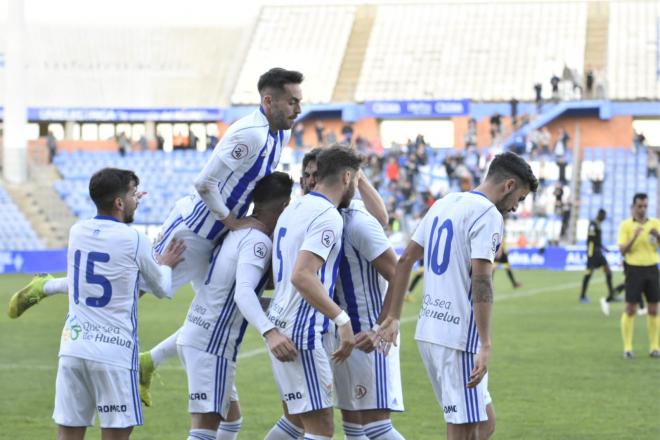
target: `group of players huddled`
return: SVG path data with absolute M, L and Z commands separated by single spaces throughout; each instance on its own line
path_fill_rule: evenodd
M 390 420 L 390 413 L 404 410 L 399 364 L 398 333 L 402 304 L 414 263 L 424 260 L 424 291 L 415 337 L 431 383 L 447 423 L 448 439 L 487 439 L 495 429 L 495 415 L 487 384 L 491 346 L 492 268 L 503 238 L 503 213 L 514 211 L 530 191 L 536 191 L 538 182 L 529 165 L 515 153 L 501 153 L 491 163 L 487 177 L 475 190 L 446 195 L 431 207 L 398 260 L 384 231 L 388 216 L 382 199 L 360 171 L 361 159 L 353 149 L 338 145 L 312 150 L 304 156 L 301 185 L 304 195 L 290 204 L 293 182 L 288 174 L 275 171 L 283 148 L 288 144 L 292 125 L 301 111 L 303 74 L 275 67 L 259 77 L 260 108 L 231 125 L 195 181 L 195 193 L 176 202 L 154 246 L 147 237 L 129 226 L 143 193 L 138 189 L 139 179 L 132 171 L 106 168 L 92 175 L 88 189 L 99 214 L 93 219 L 82 220 L 70 229 L 66 277 L 39 276 L 11 298 L 9 314 L 14 318 L 50 294 L 69 293 L 69 309 L 62 334 L 55 391 L 54 417 L 61 439 L 82 439 L 98 413 L 104 439 L 127 439 L 134 426 L 143 424 L 141 400 L 149 407 L 151 375 L 163 360 L 178 354 L 187 374 L 191 420 L 189 440 L 236 439 L 242 422 L 235 381 L 237 357 L 248 322 L 265 338 L 284 413 L 265 436 L 265 440 L 328 439 L 333 436 L 333 408 L 341 409 L 345 439 L 403 439 Z M 137 334 L 137 303 L 144 291 L 165 298 L 189 282 L 196 293 L 181 328 L 149 352 L 139 353 Z M 275 289 L 271 299 L 260 297 L 271 279 Z

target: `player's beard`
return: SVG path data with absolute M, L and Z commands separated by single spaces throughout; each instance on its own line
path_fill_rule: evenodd
M 352 200 L 355 194 L 355 185 L 352 181 L 351 183 L 347 189 L 344 193 L 341 201 L 338 207 L 341 208 L 347 208 Z
M 506 193 L 499 203 L 496 206 L 499 212 L 504 215 L 508 212 L 509 212 L 510 208 L 507 207 L 511 205 L 511 201 L 515 195 L 516 187 L 513 188 L 513 189 Z

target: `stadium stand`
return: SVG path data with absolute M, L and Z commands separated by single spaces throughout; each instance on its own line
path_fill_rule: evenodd
M 27 91 L 27 102 L 34 106 L 47 106 L 110 107 L 117 106 L 140 107 L 180 107 L 183 101 L 187 107 L 197 107 L 227 105 L 233 79 L 232 73 L 240 47 L 239 42 L 248 35 L 247 28 L 215 27 L 211 28 L 161 27 L 65 27 L 40 25 L 30 26 L 26 41 L 28 79 L 31 86 Z M 4 40 L 0 38 L 0 51 L 4 52 Z M 0 69 L 0 82 L 5 77 L 4 69 Z M 4 92 L 0 89 L 0 101 L 4 99 Z
M 636 152 L 626 148 L 586 148 L 584 152 L 584 158 L 581 171 L 579 223 L 578 243 L 586 243 L 586 230 L 589 220 L 595 218 L 598 209 L 603 208 L 608 212 L 608 219 L 603 223 L 602 230 L 603 244 L 611 245 L 616 243 L 618 227 L 622 220 L 630 216 L 630 206 L 635 193 L 644 192 L 649 195 L 649 202 L 648 215 L 655 218 L 658 213 L 658 201 L 657 194 L 658 186 L 657 177 L 647 175 L 647 156 L 649 152 L 645 149 L 640 149 Z M 596 182 L 598 178 L 602 180 L 602 189 L 598 190 Z
M 259 97 L 256 91 L 256 79 L 265 71 L 274 66 L 282 66 L 303 72 L 305 76 L 304 99 L 306 103 L 325 103 L 330 101 L 333 93 L 353 24 L 355 12 L 355 6 L 290 6 L 285 8 L 281 7 L 263 7 L 253 34 L 252 40 L 231 99 L 234 104 L 254 104 L 259 102 Z
M 44 245 L 38 237 L 30 224 L 8 194 L 4 187 L 0 184 L 0 250 L 34 250 L 45 249 Z
M 610 2 L 609 43 L 608 59 L 609 99 L 660 99 L 660 73 L 657 56 L 660 43 L 660 3 L 656 1 L 628 1 L 624 2 Z
M 175 201 L 194 190 L 193 181 L 208 159 L 210 154 L 189 150 L 169 152 L 134 152 L 122 157 L 115 153 L 98 152 L 96 153 L 84 152 L 66 153 L 57 155 L 54 162 L 64 179 L 54 182 L 55 189 L 77 217 L 84 218 L 94 217 L 96 209 L 88 195 L 88 185 L 90 176 L 100 168 L 106 167 L 131 168 L 140 178 L 140 189 L 149 193 L 140 203 L 139 213 L 134 221 L 138 224 L 162 224 Z
M 476 100 L 508 100 L 514 97 L 521 100 L 534 100 L 533 83 L 547 81 L 553 73 L 561 75 L 564 65 L 579 72 L 583 71 L 586 24 L 586 3 L 513 4 L 431 4 L 379 5 L 355 97 L 357 101 L 380 99 L 428 99 L 441 96 L 445 98 L 470 98 Z

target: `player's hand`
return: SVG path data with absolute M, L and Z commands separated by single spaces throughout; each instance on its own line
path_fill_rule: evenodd
M 470 374 L 470 380 L 467 385 L 467 388 L 473 388 L 477 386 L 481 381 L 484 377 L 487 372 L 490 355 L 490 348 L 481 346 L 479 353 L 476 355 L 475 365 Z
M 170 242 L 165 250 L 162 254 L 158 255 L 157 260 L 159 264 L 163 265 L 168 266 L 173 269 L 181 262 L 184 260 L 183 255 L 184 250 L 185 251 L 186 247 L 183 241 L 179 239 L 173 238 Z
M 291 339 L 282 333 L 276 328 L 272 328 L 264 334 L 268 348 L 277 359 L 282 362 L 287 362 L 294 361 L 297 356 L 297 350 Z
M 355 348 L 360 350 L 366 353 L 370 353 L 376 349 L 375 336 L 375 332 L 371 330 L 366 330 L 368 331 L 361 332 L 355 335 L 355 339 L 356 343 Z
M 380 325 L 376 334 L 374 342 L 377 350 L 387 356 L 392 345 L 397 345 L 397 339 L 399 331 L 399 327 L 400 323 L 399 320 L 388 316 Z
M 266 228 L 264 224 L 255 218 L 250 216 L 241 219 L 237 219 L 233 214 L 231 214 L 221 221 L 226 227 L 233 231 L 239 229 L 254 228 L 259 230 L 263 232 L 267 235 L 270 235 Z
M 136 192 L 136 198 L 138 202 L 149 193 L 145 191 L 138 191 L 140 192 Z
M 653 228 L 650 230 L 650 234 L 655 237 L 658 238 L 658 230 L 656 228 Z
M 339 336 L 340 341 L 338 349 L 332 353 L 332 360 L 337 363 L 341 363 L 345 361 L 350 355 L 356 342 L 355 339 L 350 321 L 341 326 L 337 327 L 337 333 Z

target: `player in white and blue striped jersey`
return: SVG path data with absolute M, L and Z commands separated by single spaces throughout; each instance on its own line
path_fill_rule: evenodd
M 287 173 L 275 172 L 264 178 L 255 186 L 253 217 L 261 223 L 263 229 L 247 228 L 230 232 L 216 248 L 211 261 L 207 266 L 206 280 L 198 287 L 178 337 L 178 351 L 188 377 L 189 411 L 192 419 L 189 439 L 232 440 L 236 438 L 242 421 L 234 384 L 236 360 L 248 321 L 255 326 L 264 337 L 273 355 L 284 361 L 292 360 L 296 355 L 296 350 L 291 340 L 280 332 L 268 319 L 260 307 L 259 298 L 269 275 L 272 241 L 270 237 L 281 212 L 289 203 L 293 182 Z M 218 431 L 220 421 L 232 419 L 231 430 L 225 422 Z
M 332 413 L 332 395 L 333 381 L 329 357 L 340 363 L 348 357 L 355 342 L 348 315 L 331 299 L 337 277 L 343 222 L 337 208 L 348 205 L 354 194 L 361 160 L 353 151 L 345 147 L 333 146 L 320 152 L 316 189 L 289 206 L 280 217 L 274 234 L 273 271 L 275 290 L 268 312 L 268 319 L 292 339 L 299 353 L 294 362 L 282 362 L 271 355 L 274 376 L 278 385 L 286 413 L 299 415 L 306 436 L 321 439 L 330 438 L 333 432 Z M 322 336 L 327 332 L 331 318 L 338 327 L 340 341 L 338 350 L 329 355 L 322 344 Z
M 420 258 L 424 257 L 424 296 L 415 334 L 421 356 L 447 423 L 448 440 L 486 438 L 492 434 L 493 424 L 484 433 L 479 424 L 487 421 L 485 383 L 491 351 L 490 317 L 493 298 L 492 277 L 493 261 L 501 243 L 503 228 L 502 214 L 514 211 L 529 192 L 537 190 L 538 182 L 529 165 L 518 155 L 508 152 L 499 155 L 492 161 L 485 181 L 473 191 L 450 194 L 435 202 L 418 227 L 398 263 L 394 279 L 389 286 L 380 329 L 376 340 L 386 351 L 397 335 L 402 303 L 412 267 Z
M 71 228 L 67 256 L 69 295 L 69 308 L 61 338 L 53 418 L 59 426 L 58 439 L 82 439 L 87 426 L 92 426 L 98 412 L 103 436 L 110 434 L 117 439 L 128 438 L 133 427 L 143 423 L 138 387 L 138 301 L 140 287 L 146 288 L 159 298 L 172 295 L 171 270 L 181 261 L 184 244 L 175 240 L 159 257 L 161 266 L 153 259 L 151 241 L 144 235 L 129 227 L 139 202 L 138 185 L 140 180 L 132 171 L 106 168 L 95 173 L 89 181 L 90 196 L 97 207 L 97 216 L 77 223 Z

